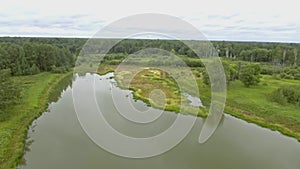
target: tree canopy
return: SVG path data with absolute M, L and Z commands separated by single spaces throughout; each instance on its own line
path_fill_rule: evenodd
M 260 73 L 261 69 L 259 64 L 255 64 L 251 63 L 249 64 L 248 64 L 242 69 L 241 74 L 240 80 L 241 80 L 246 87 L 250 87 L 250 86 L 258 84 L 260 81 L 260 76 L 261 78 Z
M 13 82 L 11 78 L 10 79 L 11 74 L 9 69 L 2 69 L 4 70 L 0 70 L 0 113 L 3 113 L 3 110 L 7 107 L 13 104 L 17 103 L 17 102 L 20 97 L 20 88 Z

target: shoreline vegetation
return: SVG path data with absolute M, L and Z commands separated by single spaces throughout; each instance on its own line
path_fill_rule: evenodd
M 115 79 L 119 87 L 123 89 L 128 89 L 133 91 L 133 98 L 137 100 L 141 100 L 149 106 L 154 107 L 159 109 L 163 109 L 167 111 L 171 111 L 177 113 L 188 114 L 203 117 L 207 117 L 208 113 L 207 109 L 202 107 L 198 107 L 190 106 L 190 103 L 186 97 L 181 97 L 184 92 L 180 90 L 178 85 L 174 79 L 167 73 L 159 69 L 155 68 L 156 69 L 150 68 L 146 68 L 137 73 L 133 78 L 132 75 L 134 74 L 130 74 L 130 71 L 121 71 L 115 75 Z M 159 95 L 159 93 L 151 92 L 156 89 L 162 90 L 165 95 Z M 128 81 L 128 80 L 132 78 L 132 81 Z
M 0 163 L 0 168 L 16 168 L 20 164 L 24 164 L 25 162 L 23 158 L 27 145 L 26 141 L 29 128 L 33 121 L 39 117 L 47 110 L 49 103 L 57 100 L 63 90 L 61 82 L 72 78 L 72 71 L 62 74 L 56 74 L 47 72 L 41 73 L 34 75 L 24 76 L 20 76 L 12 77 L 16 84 L 18 84 L 21 88 L 21 98 L 19 103 L 11 106 L 6 109 L 5 110 L 7 114 L 10 114 L 8 118 L 4 121 L 0 122 Z
M 278 83 L 285 83 L 292 84 L 297 82 L 290 80 L 283 80 L 284 82 L 274 79 L 273 80 L 271 76 L 265 75 L 262 78 L 262 83 L 256 86 L 249 88 L 245 88 L 240 81 L 231 82 L 234 84 L 229 85 L 227 91 L 228 92 L 227 96 L 226 105 L 224 110 L 225 114 L 231 115 L 235 117 L 271 130 L 280 132 L 284 135 L 295 138 L 300 142 L 300 125 L 294 125 L 295 121 L 292 121 L 293 118 L 286 117 L 284 116 L 289 116 L 281 113 L 286 107 L 290 107 L 286 111 L 286 112 L 290 110 L 297 118 L 297 112 L 299 109 L 295 106 L 288 105 L 286 106 L 271 102 L 268 98 L 268 96 L 272 90 L 277 87 Z M 143 90 L 151 90 L 151 89 L 147 89 L 142 85 L 138 86 L 133 83 L 132 82 L 129 86 L 123 85 L 124 77 L 120 77 L 121 72 L 115 76 L 117 83 L 120 88 L 124 88 L 132 90 L 133 92 L 134 99 L 138 99 L 144 101 L 148 106 L 152 106 L 161 109 L 161 107 L 150 104 L 151 100 L 147 97 L 148 92 L 143 92 Z M 210 102 L 210 86 L 204 85 L 202 80 L 199 76 L 197 79 L 200 95 L 201 100 L 207 108 L 202 108 L 196 116 L 206 118 L 208 114 L 208 109 Z M 103 65 L 98 68 L 97 74 L 102 75 L 115 71 L 116 67 L 115 65 Z M 178 113 L 178 107 L 170 108 L 164 108 L 168 111 L 173 111 Z M 147 78 L 144 79 L 144 83 L 151 83 L 149 76 L 142 76 Z M 139 79 L 142 77 L 137 75 L 135 78 Z M 154 85 L 152 89 L 159 87 Z M 256 92 L 260 90 L 265 92 Z M 273 113 L 277 110 L 278 113 Z M 271 107 L 275 105 L 275 108 Z

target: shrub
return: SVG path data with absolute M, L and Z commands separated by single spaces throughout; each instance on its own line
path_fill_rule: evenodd
M 280 73 L 281 78 L 287 79 L 291 79 L 300 80 L 300 68 L 296 67 L 289 67 L 285 68 L 281 74 Z
M 280 76 L 281 78 L 286 79 L 294 79 L 294 76 L 291 75 L 286 73 L 281 73 Z
M 240 79 L 246 87 L 250 87 L 252 85 L 257 85 L 260 81 L 260 76 L 261 78 L 260 73 L 261 69 L 259 64 L 250 64 L 246 65 L 243 69 L 242 68 L 241 75 Z
M 61 67 L 51 66 L 51 72 L 54 73 L 65 73 L 69 70 L 68 69 L 67 67 Z
M 38 74 L 40 71 L 38 67 L 34 64 L 30 67 L 29 72 L 31 75 Z
M 205 70 L 202 74 L 202 79 L 204 84 L 209 85 L 210 85 L 210 79 L 208 74 Z
M 18 103 L 19 100 L 21 96 L 21 90 L 19 86 L 15 84 L 13 80 L 11 78 L 11 71 L 8 69 L 2 69 L 4 70 L 0 70 L 0 113 L 2 114 L 5 108 L 9 106 L 10 105 Z
M 274 73 L 274 68 L 272 66 L 268 65 L 262 65 L 261 68 L 261 74 L 268 75 L 273 75 Z
M 294 75 L 294 79 L 296 80 L 300 80 L 300 73 L 298 73 Z
M 298 106 L 300 106 L 300 86 L 286 85 L 288 86 L 283 86 L 274 91 L 271 95 L 271 99 L 276 102 L 280 104 L 284 104 L 289 103 Z

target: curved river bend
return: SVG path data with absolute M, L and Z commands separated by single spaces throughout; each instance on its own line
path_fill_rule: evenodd
M 18 167 L 24 169 L 134 169 L 201 169 L 296 169 L 300 169 L 300 143 L 295 139 L 287 137 L 277 132 L 257 126 L 246 122 L 228 115 L 226 115 L 221 125 L 210 139 L 204 144 L 199 144 L 198 139 L 203 120 L 198 118 L 192 130 L 184 140 L 171 150 L 161 155 L 149 158 L 141 159 L 133 159 L 120 157 L 112 154 L 102 149 L 90 140 L 82 129 L 79 123 L 74 109 L 72 95 L 72 89 L 70 85 L 61 95 L 61 97 L 57 102 L 49 104 L 49 111 L 45 113 L 33 123 L 29 133 L 29 140 L 33 140 L 29 150 L 25 155 L 26 164 Z M 82 90 L 86 89 L 83 82 L 95 78 L 97 86 L 95 92 L 98 102 L 106 101 L 105 106 L 101 107 L 104 112 L 105 117 L 114 128 L 122 133 L 136 137 L 144 137 L 156 135 L 160 133 L 170 126 L 176 117 L 176 113 L 169 112 L 165 112 L 156 120 L 148 124 L 137 124 L 129 122 L 114 110 L 108 108 L 113 104 L 110 94 L 111 87 L 116 87 L 109 84 L 114 80 L 109 78 L 109 75 L 100 76 L 95 74 L 87 74 L 84 76 L 78 77 L 73 81 L 73 85 L 82 85 Z M 148 107 L 142 101 L 132 101 L 132 104 L 140 110 L 159 111 Z M 128 96 L 129 91 L 118 89 L 120 98 Z

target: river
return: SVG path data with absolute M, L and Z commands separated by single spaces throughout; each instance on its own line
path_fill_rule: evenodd
M 172 112 L 165 112 L 159 116 L 159 118 L 150 124 L 139 124 L 131 123 L 116 112 L 117 111 L 109 108 L 112 101 L 109 95 L 112 86 L 107 82 L 113 82 L 107 75 L 101 76 L 94 74 L 85 74 L 87 75 L 78 77 L 73 81 L 73 85 L 68 87 L 62 92 L 60 97 L 57 101 L 50 104 L 47 112 L 33 122 L 28 134 L 28 138 L 27 142 L 32 142 L 29 146 L 30 150 L 25 153 L 26 164 L 18 167 L 24 169 L 97 169 L 155 169 L 252 169 L 300 169 L 300 144 L 296 139 L 285 136 L 276 131 L 272 131 L 236 118 L 226 114 L 222 122 L 212 137 L 205 144 L 199 144 L 198 139 L 203 123 L 203 118 L 197 118 L 194 126 L 191 131 L 183 141 L 169 151 L 160 155 L 154 157 L 139 159 L 126 158 L 112 154 L 96 145 L 87 135 L 82 129 L 75 112 L 72 96 L 72 86 L 77 85 L 81 86 L 84 91 L 86 87 L 84 81 L 91 79 L 96 79 L 96 84 L 95 94 L 98 102 L 106 102 L 105 106 L 101 107 L 109 123 L 118 131 L 127 135 L 139 137 L 146 137 L 156 135 L 162 132 L 171 125 L 176 118 L 177 114 Z M 147 107 L 144 102 L 132 100 L 132 104 L 138 109 L 155 113 L 160 113 L 156 109 Z M 119 90 L 120 99 L 128 96 L 129 91 Z

